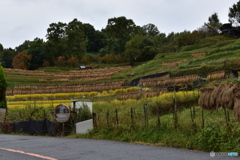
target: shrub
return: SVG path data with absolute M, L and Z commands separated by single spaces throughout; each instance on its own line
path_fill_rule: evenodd
M 62 67 L 66 65 L 66 61 L 65 63 L 66 60 L 64 56 L 61 56 L 57 57 L 56 63 L 55 61 L 56 66 Z
M 1 62 L 0 64 L 0 108 L 7 108 L 6 97 L 6 93 L 7 85 L 4 71 L 2 65 L 1 67 Z
M 76 57 L 72 56 L 71 58 L 66 61 L 68 62 L 66 62 L 68 66 L 73 67 L 77 67 L 78 61 L 78 59 Z
M 190 107 L 197 104 L 199 96 L 198 92 L 196 91 L 180 91 L 180 92 L 173 93 L 175 92 L 167 93 L 163 94 L 158 97 L 151 98 L 151 102 L 149 105 L 150 111 L 155 115 L 160 115 L 168 113 L 172 111 L 173 111 L 174 101 L 175 98 L 177 107 L 179 110 L 183 108 Z
M 227 128 L 226 126 L 221 124 L 221 122 L 214 121 L 210 121 L 204 129 L 202 129 L 202 131 L 198 133 L 195 139 L 195 144 L 198 149 L 206 151 L 213 151 L 218 152 L 222 151 L 227 152 L 239 152 L 240 150 L 239 144 L 240 140 L 239 136 L 240 132 L 240 128 L 235 126 L 234 124 L 229 124 L 229 126 Z

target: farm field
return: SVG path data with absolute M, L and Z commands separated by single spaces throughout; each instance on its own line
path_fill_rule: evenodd
M 239 140 L 240 128 L 238 118 L 240 114 L 239 101 L 230 101 L 229 99 L 239 99 L 238 86 L 240 83 L 237 77 L 233 75 L 232 70 L 240 68 L 240 40 L 220 37 L 209 38 L 195 46 L 186 46 L 182 48 L 177 53 L 163 53 L 158 55 L 152 60 L 134 66 L 124 65 L 112 67 L 111 65 L 84 71 L 68 68 L 64 70 L 56 67 L 52 68 L 41 68 L 36 71 L 28 71 L 5 69 L 8 87 L 7 94 L 7 102 L 9 110 L 7 120 L 14 121 L 48 118 L 53 121 L 53 108 L 59 104 L 63 104 L 70 105 L 73 100 L 81 100 L 92 101 L 94 106 L 93 110 L 96 115 L 95 129 L 87 134 L 83 135 L 77 135 L 71 132 L 70 137 L 79 137 L 113 139 L 115 140 L 158 145 L 210 151 L 212 150 L 221 152 L 234 151 L 240 152 Z M 209 95 L 222 83 L 232 89 L 225 96 L 224 101 L 216 100 L 218 98 Z M 229 84 L 236 84 L 235 88 L 231 88 Z M 231 102 L 232 105 L 224 105 Z M 165 76 L 160 76 L 163 72 Z M 175 92 L 174 89 L 180 89 Z

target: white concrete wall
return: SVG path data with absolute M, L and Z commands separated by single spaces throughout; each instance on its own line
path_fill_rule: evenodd
M 93 129 L 93 119 L 89 119 L 91 120 L 88 120 L 76 123 L 76 133 L 79 134 L 84 134 Z

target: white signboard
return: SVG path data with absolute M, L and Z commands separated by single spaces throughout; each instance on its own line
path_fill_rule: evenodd
M 93 129 L 93 119 L 90 119 L 88 120 L 76 123 L 76 133 L 78 134 L 82 134 L 86 133 L 91 130 Z M 77 109 L 85 107 L 83 106 L 88 106 L 89 109 L 92 114 L 93 107 L 92 106 L 92 102 L 88 101 L 74 101 L 73 103 L 72 101 L 71 108 L 75 108 L 74 107 Z
M 89 109 L 92 114 L 92 102 L 88 101 L 76 101 L 71 103 L 71 109 L 72 107 L 73 109 L 74 105 L 75 102 L 75 106 L 76 109 L 83 108 L 83 106 L 88 106 Z

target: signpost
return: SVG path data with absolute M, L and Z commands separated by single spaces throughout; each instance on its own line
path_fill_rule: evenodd
M 6 111 L 6 109 L 0 108 L 0 122 L 3 122 L 5 117 Z
M 70 117 L 70 111 L 69 107 L 63 104 L 59 104 L 61 105 L 56 106 L 54 110 L 54 114 L 56 121 L 60 123 L 64 123 L 68 121 Z

